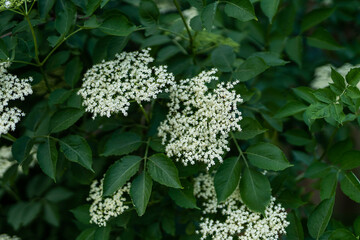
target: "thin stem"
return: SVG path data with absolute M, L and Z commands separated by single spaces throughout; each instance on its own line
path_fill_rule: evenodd
M 3 138 L 8 140 L 12 142 L 15 142 L 16 140 L 17 139 L 10 134 L 8 133 L 5 135 L 0 136 L 3 137 Z
M 174 32 L 168 29 L 162 27 L 158 27 L 158 29 L 163 31 L 166 32 L 170 33 L 176 36 L 183 38 L 185 40 L 189 41 L 189 38 L 186 37 L 181 34 Z
M 38 54 L 38 48 L 37 41 L 34 29 L 32 25 L 28 15 L 27 12 L 26 12 L 24 16 L 26 20 L 28 23 L 32 36 L 34 44 L 35 52 L 35 59 L 36 63 L 40 64 L 40 62 Z
M 18 60 L 13 60 L 10 62 L 17 63 L 21 63 L 34 66 L 38 67 L 40 65 L 38 64 L 37 64 L 29 62 Z
M 82 28 L 80 28 L 71 33 L 67 36 L 62 39 L 52 50 L 45 58 L 40 64 L 40 66 L 43 66 L 51 55 L 55 52 L 58 47 L 69 38 L 78 32 L 82 30 Z
M 181 18 L 185 26 L 188 36 L 189 36 L 190 50 L 192 54 L 193 55 L 194 55 L 193 48 L 193 38 L 191 34 L 190 29 L 186 21 L 185 17 L 184 17 L 179 4 L 177 0 L 173 0 L 174 3 Z
M 149 137 L 146 143 L 146 147 L 144 155 L 144 159 L 143 157 L 144 161 L 144 170 L 146 169 L 146 165 L 148 156 L 149 145 L 150 143 L 151 137 Z
M 249 166 L 245 157 L 243 153 L 243 152 L 238 144 L 236 139 L 232 132 L 230 132 L 230 135 L 234 142 L 236 147 L 244 161 L 244 163 L 245 163 L 248 168 Z
M 145 110 L 141 103 L 139 103 L 140 108 L 144 115 L 147 123 L 151 122 L 150 121 L 148 115 Z

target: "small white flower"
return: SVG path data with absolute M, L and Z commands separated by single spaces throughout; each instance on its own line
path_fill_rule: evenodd
M 101 227 L 106 226 L 107 222 L 111 217 L 115 217 L 121 214 L 130 207 L 124 203 L 127 199 L 125 194 L 129 195 L 130 188 L 131 186 L 130 182 L 125 185 L 117 191 L 110 197 L 102 198 L 103 192 L 103 179 L 101 179 L 100 183 L 96 180 L 91 184 L 90 189 L 89 196 L 86 201 L 92 201 L 90 208 L 90 214 L 91 218 L 90 223 L 95 223 Z
M 270 204 L 266 207 L 264 217 L 259 213 L 253 212 L 242 203 L 239 190 L 237 188 L 234 192 L 224 203 L 217 203 L 215 188 L 213 182 L 213 177 L 208 174 L 201 174 L 195 178 L 194 189 L 194 195 L 198 198 L 202 200 L 202 210 L 203 216 L 200 223 L 200 229 L 197 233 L 201 234 L 201 239 L 204 240 L 210 237 L 214 240 L 231 240 L 235 239 L 244 240 L 277 240 L 279 236 L 286 233 L 285 229 L 290 223 L 286 220 L 287 214 L 284 208 L 282 208 L 280 204 L 275 205 L 275 197 L 271 198 Z M 217 216 L 222 215 L 222 221 L 214 219 L 215 214 Z
M 83 104 L 86 108 L 86 111 L 93 113 L 93 119 L 98 115 L 110 117 L 113 114 L 121 113 L 126 116 L 132 99 L 139 103 L 143 101 L 150 101 L 156 98 L 158 94 L 162 92 L 169 86 L 174 84 L 174 76 L 167 72 L 167 66 L 151 67 L 149 65 L 153 60 L 148 53 L 150 49 L 146 49 L 139 52 L 125 52 L 116 55 L 115 60 L 105 62 L 95 65 L 84 74 L 83 84 L 78 93 L 84 99 Z
M 170 95 L 169 112 L 165 121 L 161 123 L 157 133 L 162 139 L 162 143 L 167 146 L 165 148 L 166 154 L 170 157 L 174 157 L 178 161 L 182 161 L 184 165 L 191 164 L 195 164 L 195 162 L 202 162 L 206 164 L 208 169 L 215 164 L 215 158 L 222 162 L 222 155 L 229 150 L 227 137 L 230 131 L 242 131 L 239 122 L 242 118 L 237 105 L 243 101 L 237 93 L 233 90 L 233 86 L 238 82 L 230 83 L 220 83 L 214 90 L 210 90 L 205 84 L 218 79 L 215 75 L 216 69 L 210 71 L 204 71 L 194 78 L 182 80 L 179 84 L 175 85 L 170 88 Z
M 32 89 L 30 83 L 33 79 L 30 77 L 25 79 L 21 79 L 7 72 L 7 68 L 10 66 L 10 62 L 2 62 L 0 65 L 0 136 L 7 133 L 11 130 L 15 130 L 16 123 L 20 121 L 24 114 L 21 110 L 15 107 L 8 107 L 9 101 L 19 99 L 23 101 L 25 98 L 25 96 L 32 94 Z

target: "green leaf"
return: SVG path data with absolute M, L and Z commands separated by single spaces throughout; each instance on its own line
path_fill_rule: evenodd
M 306 169 L 305 176 L 307 178 L 322 178 L 329 174 L 332 169 L 331 165 L 329 165 L 325 163 L 317 161 L 315 161 Z
M 307 37 L 307 41 L 310 46 L 322 49 L 331 50 L 338 50 L 342 49 L 341 45 L 338 44 L 340 43 L 337 43 L 330 33 L 323 29 L 319 29 L 313 33 L 310 37 Z
M 66 5 L 65 3 L 64 11 L 60 12 L 57 16 L 55 20 L 55 29 L 62 35 L 60 36 L 64 36 L 70 31 L 71 27 L 75 24 L 76 18 L 76 10 L 75 6 L 72 5 L 72 3 L 67 3 Z
M 87 2 L 86 9 L 85 13 L 86 13 L 85 17 L 88 17 L 92 15 L 100 5 L 101 0 L 88 0 Z
M 248 58 L 247 58 L 245 62 L 239 66 L 239 67 L 234 74 L 234 78 L 240 81 L 247 81 L 263 72 L 267 69 L 269 68 L 269 67 L 261 57 L 256 56 L 252 56 Z
M 105 227 L 100 227 L 96 229 L 94 236 L 94 240 L 109 240 L 110 238 L 111 228 L 112 227 L 108 225 Z
M 83 115 L 85 111 L 75 108 L 66 108 L 58 111 L 51 117 L 50 122 L 50 129 L 51 133 L 57 133 L 67 129 L 77 122 Z
M 286 53 L 288 54 L 289 58 L 299 65 L 300 67 L 302 66 L 302 62 L 303 48 L 302 37 L 300 36 L 296 36 L 298 37 L 290 38 L 287 42 L 285 48 Z
M 320 196 L 322 200 L 328 199 L 334 197 L 335 195 L 337 184 L 337 173 L 333 172 L 328 174 L 321 179 L 320 188 Z
M 292 129 L 290 130 L 285 132 L 284 135 L 288 143 L 289 143 L 296 146 L 304 146 L 313 142 L 311 138 L 307 132 L 299 129 Z
M 346 85 L 344 77 L 342 75 L 332 68 L 331 69 L 331 78 L 333 81 L 336 87 L 340 90 L 340 95 L 342 91 L 345 90 Z
M 8 217 L 7 219 L 9 224 L 16 230 L 23 226 L 27 226 L 29 224 L 36 218 L 39 213 L 41 209 L 41 203 L 39 202 L 19 202 L 17 203 L 12 205 L 9 210 L 8 213 Z
M 76 240 L 92 240 L 94 239 L 94 235 L 95 235 L 96 228 L 89 228 L 84 230 L 77 236 Z
M 278 171 L 283 170 L 287 168 L 292 166 L 288 161 L 285 156 L 283 152 L 276 146 L 272 144 L 268 143 L 257 143 L 257 144 L 250 146 L 246 151 L 246 153 L 251 164 L 252 164 L 257 167 L 268 170 Z
M 102 0 L 101 3 L 101 8 L 102 8 L 111 0 Z
M 12 146 L 12 154 L 14 159 L 20 164 L 24 162 L 29 156 L 29 154 L 33 146 L 33 141 L 30 137 L 26 136 L 22 136 L 16 140 Z
M 344 228 L 341 228 L 334 230 L 331 234 L 329 239 L 332 240 L 355 240 L 359 239 L 357 238 L 348 230 Z
M 83 137 L 76 135 L 69 135 L 64 138 L 63 138 L 59 141 L 61 150 L 64 154 L 67 159 L 73 162 L 75 162 L 79 164 L 87 169 L 94 172 L 91 166 L 92 164 L 92 152 L 89 145 Z
M 113 165 L 109 167 L 105 175 L 103 187 L 104 188 L 103 195 L 104 196 L 110 196 L 124 185 L 139 169 L 142 158 L 138 156 L 125 156 L 120 160 L 116 161 Z
M 266 129 L 262 128 L 262 127 L 258 122 L 258 121 L 252 118 L 248 117 L 243 117 L 243 118 L 240 122 L 240 123 L 242 130 L 234 133 L 235 138 L 242 140 L 248 140 L 254 138 L 254 137 L 267 131 Z
M 51 137 L 47 137 L 44 143 L 40 144 L 38 148 L 37 155 L 37 159 L 41 169 L 47 175 L 55 181 L 56 181 L 56 167 L 58 156 L 58 152 L 56 146 L 56 142 L 52 139 L 49 138 Z
M 314 93 L 314 95 L 319 101 L 330 104 L 335 102 L 336 100 L 336 95 L 328 88 L 324 88 L 320 89 L 317 89 Z
M 73 89 L 78 81 L 79 81 L 83 67 L 82 60 L 81 62 L 79 57 L 74 57 L 66 66 L 65 72 L 64 74 L 64 78 L 67 84 L 69 84 Z
M 121 36 L 127 36 L 133 32 L 136 28 L 124 15 L 118 14 L 112 16 L 108 18 L 103 22 L 99 28 L 101 31 L 105 33 L 110 35 Z
M 306 110 L 308 106 L 300 102 L 296 101 L 290 101 L 284 105 L 274 116 L 276 118 L 282 118 L 292 116 L 296 114 L 300 113 Z
M 149 176 L 147 172 L 143 171 L 142 173 L 135 178 L 132 182 L 130 191 L 130 195 L 132 199 L 132 201 L 139 216 L 141 216 L 144 214 L 149 201 L 152 189 L 152 180 L 150 176 Z
M 355 220 L 353 224 L 354 231 L 357 236 L 360 236 L 360 216 L 358 216 Z
M 340 185 L 341 189 L 345 195 L 347 195 L 349 198 L 358 203 L 360 203 L 360 182 L 353 172 L 346 172 L 343 177 L 341 181 L 340 180 Z
M 224 161 L 220 166 L 217 171 L 214 178 L 214 184 L 216 192 L 218 202 L 222 202 L 226 200 L 234 191 L 238 185 L 240 180 L 241 169 L 241 165 L 239 157 L 232 157 L 224 160 Z
M 356 87 L 357 85 L 360 81 L 360 68 L 353 68 L 347 73 L 346 78 L 346 80 L 349 85 L 354 86 Z
M 175 189 L 171 188 L 168 193 L 169 193 L 170 198 L 179 206 L 183 208 L 190 209 L 199 209 L 196 204 L 196 198 L 194 197 L 192 189 Z
M 147 166 L 149 173 L 153 180 L 157 181 L 158 182 L 163 185 L 174 188 L 182 188 L 178 175 L 178 171 L 172 160 L 165 155 L 161 153 L 159 153 L 149 157 L 149 162 L 148 160 Z
M 39 14 L 41 18 L 45 18 L 49 12 L 52 8 L 55 2 L 55 0 L 38 0 L 38 4 Z
M 317 101 L 313 94 L 314 90 L 308 87 L 306 87 L 300 86 L 302 87 L 292 88 L 292 89 L 297 96 L 302 99 L 308 103 L 312 104 L 313 103 L 317 102 Z
M 286 229 L 286 238 L 289 240 L 304 240 L 304 234 L 303 227 L 300 220 L 296 215 L 294 212 L 289 212 L 291 213 L 288 213 L 287 219 L 290 223 L 288 227 Z
M 307 224 L 308 229 L 311 236 L 316 239 L 319 239 L 324 232 L 330 220 L 333 211 L 334 201 L 335 203 L 335 198 L 330 198 L 332 199 L 326 199 L 321 202 L 312 212 L 309 217 Z
M 269 66 L 281 66 L 285 65 L 290 62 L 288 61 L 286 61 L 280 58 L 280 54 L 273 52 L 258 52 L 251 55 L 253 56 L 257 56 L 263 59 L 265 63 Z
M 0 40 L 0 59 L 3 60 L 7 60 L 9 57 L 9 55 L 6 43 L 5 42 L 1 37 Z
M 213 65 L 221 71 L 224 72 L 231 72 L 232 70 L 232 64 L 234 63 L 236 55 L 235 57 L 234 49 L 232 47 L 224 45 L 221 45 L 212 52 L 211 58 Z
M 60 217 L 59 210 L 57 206 L 57 205 L 46 202 L 45 201 L 44 208 L 44 219 L 50 224 L 56 227 L 59 227 L 60 223 Z
M 270 23 L 272 23 L 272 21 L 278 9 L 278 8 L 280 1 L 281 0 L 261 0 L 260 2 L 260 6 L 265 15 L 268 17 Z
M 323 8 L 319 9 L 316 9 L 305 15 L 305 16 L 302 21 L 301 26 L 301 32 L 303 32 L 316 25 L 327 19 L 327 18 L 331 16 L 335 9 L 333 8 Z
M 230 17 L 232 17 L 244 22 L 249 21 L 254 19 L 257 20 L 254 9 L 252 3 L 248 0 L 233 0 L 229 1 L 221 1 L 226 3 L 225 8 L 225 13 Z
M 61 88 L 55 90 L 50 94 L 48 104 L 51 105 L 55 105 L 64 103 L 70 96 L 72 92 L 70 90 L 66 90 Z
M 311 117 L 310 118 L 310 119 L 314 119 L 325 118 L 330 116 L 330 107 L 331 105 L 326 104 L 318 102 L 314 104 L 311 104 L 306 110 L 307 116 Z
M 138 149 L 142 143 L 141 138 L 142 137 L 137 134 L 132 132 L 125 132 L 121 133 L 115 132 L 106 143 L 105 145 L 105 149 L 103 154 L 100 155 L 105 156 L 109 156 L 114 155 L 118 156 L 127 154 L 132 152 Z
M 245 168 L 240 181 L 240 191 L 241 197 L 243 201 L 246 205 L 248 207 L 252 210 L 258 212 L 264 212 L 267 205 L 269 204 L 271 196 L 271 191 L 270 184 L 266 176 L 254 170 L 249 168 Z
M 47 200 L 51 202 L 56 203 L 63 201 L 69 198 L 73 195 L 73 192 L 63 187 L 55 187 L 57 188 L 53 188 L 46 193 L 45 198 Z
M 75 219 L 81 223 L 85 224 L 89 224 L 91 218 L 90 215 L 90 211 L 89 213 L 90 205 L 88 204 L 84 204 L 86 205 L 81 205 L 75 208 L 70 210 L 70 212 L 74 215 Z
M 358 151 L 352 150 L 354 151 L 349 151 L 345 153 L 341 157 L 337 162 L 340 164 L 340 168 L 343 170 L 351 170 L 360 166 L 360 151 Z
M 146 26 L 150 26 L 155 25 L 159 22 L 158 21 L 160 14 L 156 4 L 151 0 L 141 0 L 139 10 L 140 19 L 142 24 Z
M 216 2 L 209 4 L 202 10 L 201 14 L 201 18 L 202 24 L 206 29 L 206 30 L 211 31 L 214 23 L 215 14 L 217 9 L 218 4 L 217 0 Z

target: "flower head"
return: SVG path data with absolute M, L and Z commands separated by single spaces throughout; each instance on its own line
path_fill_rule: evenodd
M 8 133 L 8 131 L 15 129 L 16 124 L 24 114 L 21 110 L 15 107 L 8 107 L 9 101 L 18 99 L 23 100 L 26 95 L 32 94 L 32 89 L 30 83 L 33 79 L 30 77 L 25 79 L 21 79 L 7 72 L 7 68 L 10 66 L 10 62 L 2 62 L 0 65 L 0 135 Z
M 213 182 L 213 177 L 208 174 L 201 174 L 195 179 L 194 188 L 194 195 L 202 200 L 202 210 L 203 216 L 200 223 L 200 229 L 198 232 L 201 236 L 202 240 L 209 238 L 216 240 L 231 240 L 235 239 L 244 240 L 277 240 L 281 234 L 285 234 L 285 228 L 290 224 L 286 219 L 287 215 L 284 208 L 282 208 L 280 204 L 275 205 L 275 197 L 271 198 L 270 204 L 266 207 L 264 217 L 259 213 L 254 212 L 249 209 L 242 203 L 239 191 L 237 188 L 234 192 L 224 203 L 217 203 L 215 188 Z M 219 220 L 214 217 L 220 215 L 223 217 Z
M 162 92 L 170 85 L 174 84 L 174 76 L 167 72 L 167 66 L 151 67 L 148 65 L 154 60 L 149 54 L 149 49 L 145 49 L 140 52 L 125 52 L 116 55 L 115 60 L 105 62 L 95 65 L 87 71 L 84 77 L 82 87 L 77 94 L 82 96 L 84 100 L 82 105 L 86 106 L 86 111 L 93 113 L 94 119 L 97 115 L 110 117 L 112 114 L 122 112 L 126 117 L 131 99 L 139 103 L 143 101 L 149 101 L 156 98 L 158 94 Z
M 208 169 L 215 164 L 215 158 L 222 162 L 222 155 L 227 151 L 229 151 L 227 138 L 230 131 L 241 130 L 239 122 L 242 118 L 237 106 L 242 100 L 232 88 L 237 83 L 220 83 L 212 92 L 205 84 L 218 79 L 215 75 L 216 69 L 210 71 L 204 71 L 194 78 L 182 80 L 178 85 L 173 85 L 170 89 L 170 95 L 169 112 L 166 120 L 162 122 L 158 130 L 158 135 L 162 137 L 162 141 L 166 146 L 166 154 L 170 157 L 174 157 L 178 160 L 182 161 L 185 165 L 197 162 L 202 162 L 206 164 Z
M 92 202 L 90 208 L 90 214 L 91 218 L 90 223 L 94 223 L 100 226 L 106 226 L 107 221 L 112 217 L 115 217 L 121 214 L 130 207 L 124 203 L 127 199 L 125 194 L 129 195 L 130 188 L 131 184 L 128 183 L 114 193 L 111 197 L 107 197 L 103 198 L 103 179 L 101 179 L 99 183 L 96 179 L 91 185 L 90 188 L 89 196 L 87 200 Z
M 33 1 L 31 0 L 0 0 L 0 10 L 4 10 L 12 8 L 17 8 L 19 7 L 27 1 L 28 2 Z

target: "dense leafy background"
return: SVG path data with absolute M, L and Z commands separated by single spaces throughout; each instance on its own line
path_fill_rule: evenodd
M 94 64 L 114 58 L 116 53 L 150 47 L 156 65 L 165 64 L 178 80 L 194 76 L 202 70 L 217 67 L 221 81 L 241 80 L 236 89 L 245 101 L 239 107 L 244 117 L 241 124 L 244 131 L 231 133 L 231 150 L 225 157 L 224 164 L 216 166 L 215 185 L 219 202 L 225 200 L 238 185 L 244 202 L 254 211 L 263 211 L 272 194 L 288 209 L 290 225 L 283 239 L 358 239 L 360 234 L 360 183 L 358 179 L 360 162 L 360 91 L 355 87 L 360 79 L 360 69 L 354 69 L 344 79 L 334 69 L 331 76 L 335 84 L 317 91 L 309 88 L 316 67 L 330 63 L 337 67 L 346 63 L 359 64 L 360 3 L 355 0 L 320 1 L 310 0 L 226 0 L 222 1 L 200 0 L 163 1 L 99 0 L 37 0 L 31 10 L 28 2 L 28 14 L 21 15 L 12 11 L 0 12 L 0 59 L 12 61 L 11 72 L 21 77 L 33 76 L 34 94 L 16 105 L 27 113 L 12 136 L 1 136 L 0 145 L 11 146 L 14 158 L 23 169 L 23 173 L 18 173 L 16 164 L 0 180 L 0 233 L 15 234 L 25 239 L 197 239 L 195 232 L 201 214 L 192 192 L 192 178 L 206 169 L 201 165 L 185 167 L 166 157 L 157 135 L 157 127 L 166 115 L 166 96 L 144 106 L 151 118 L 148 125 L 138 106 L 132 104 L 128 117 L 118 116 L 92 119 L 82 106 L 82 99 L 76 94 L 84 72 Z M 104 195 L 110 195 L 129 180 L 133 183 L 132 196 L 135 207 L 114 220 L 104 229 L 89 224 L 87 197 L 92 179 L 101 179 L 106 172 Z M 185 13 L 191 7 L 198 11 L 190 20 Z M 29 168 L 33 154 L 37 156 L 37 164 Z M 144 154 L 147 161 L 147 168 L 143 170 Z M 170 9 L 164 12 L 164 5 L 169 5 Z M 33 145 L 38 145 L 37 150 L 31 150 Z

